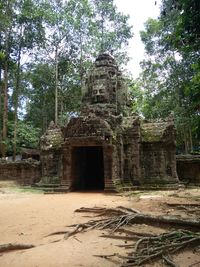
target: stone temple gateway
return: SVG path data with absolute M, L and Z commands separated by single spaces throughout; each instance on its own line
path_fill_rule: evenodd
M 137 115 L 131 113 L 129 105 L 128 92 L 121 73 L 113 57 L 107 54 L 101 54 L 96 60 L 93 67 L 85 81 L 85 84 L 82 89 L 82 109 L 79 117 L 72 118 L 67 125 L 63 128 L 61 133 L 60 129 L 52 124 L 41 140 L 41 156 L 43 177 L 48 177 L 50 183 L 53 178 L 57 177 L 60 184 L 69 190 L 103 190 L 107 191 L 115 189 L 116 184 L 126 183 L 138 186 L 143 185 L 169 184 L 178 182 L 176 170 L 175 145 L 175 136 L 174 123 L 172 117 L 165 121 L 149 122 L 143 120 Z

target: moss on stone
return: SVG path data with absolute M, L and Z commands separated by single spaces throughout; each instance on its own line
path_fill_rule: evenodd
M 63 141 L 63 138 L 61 130 L 58 128 L 56 129 L 52 129 L 54 130 L 48 129 L 47 131 L 41 138 L 41 149 L 44 150 L 55 149 L 55 150 L 60 148 Z
M 153 143 L 154 142 L 159 142 L 163 140 L 164 134 L 167 129 L 169 125 L 167 122 L 160 122 L 156 123 L 142 123 L 141 126 L 141 133 L 142 141 L 145 142 Z

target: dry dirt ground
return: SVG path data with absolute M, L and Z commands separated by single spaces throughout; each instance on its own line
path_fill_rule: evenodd
M 88 193 L 83 193 L 79 192 L 64 194 L 45 194 L 37 192 L 31 192 L 24 190 L 20 190 L 10 184 L 0 182 L 0 244 L 15 243 L 32 244 L 36 246 L 28 250 L 18 250 L 0 254 L 0 267 L 73 267 L 77 266 L 92 267 L 109 267 L 120 266 L 119 259 L 108 260 L 103 258 L 95 257 L 94 255 L 119 253 L 126 254 L 125 248 L 117 247 L 125 241 L 98 237 L 104 232 L 95 230 L 84 233 L 80 233 L 65 240 L 62 235 L 48 236 L 51 232 L 67 230 L 68 225 L 87 221 L 89 219 L 78 213 L 74 213 L 74 210 L 81 207 L 105 207 L 110 208 L 120 206 L 130 207 L 139 210 L 143 212 L 157 215 L 162 214 L 178 215 L 184 217 L 195 217 L 200 219 L 200 214 L 198 210 L 189 214 L 187 212 L 167 207 L 165 203 L 200 203 L 200 189 L 181 189 L 174 191 L 150 191 L 119 194 L 107 194 L 94 192 Z M 194 249 L 185 251 L 173 256 L 173 259 L 179 267 L 200 267 L 200 246 Z M 161 233 L 167 230 L 156 227 L 148 226 L 144 224 L 132 226 L 134 230 L 145 233 Z M 167 266 L 161 261 L 157 261 L 142 266 Z

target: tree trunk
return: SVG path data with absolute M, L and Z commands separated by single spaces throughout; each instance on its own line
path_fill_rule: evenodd
M 4 31 L 5 37 L 4 35 L 5 41 L 5 49 L 4 70 L 3 91 L 2 89 L 3 97 L 3 112 L 2 131 L 2 140 L 0 148 L 2 157 L 4 157 L 6 156 L 7 148 L 7 144 L 8 118 L 8 67 L 9 69 L 8 65 L 10 52 L 10 40 L 11 30 L 12 26 L 10 22 L 11 22 L 12 16 L 11 18 L 12 9 L 11 5 L 13 4 L 9 1 L 7 1 L 6 4 L 6 15 L 8 19 L 9 23 L 7 28 L 5 28 L 5 33 Z
M 2 66 L 0 63 L 0 158 L 1 156 L 1 150 L 2 134 L 2 96 L 3 92 L 2 81 Z M 2 35 L 1 37 L 1 31 L 0 34 L 0 48 L 1 46 L 1 39 Z
M 185 128 L 185 124 L 183 124 L 183 130 L 184 142 L 184 146 L 185 154 L 188 154 L 188 145 L 187 134 L 185 130 L 187 130 Z
M 59 103 L 60 101 L 60 115 L 61 121 L 60 121 L 63 126 L 64 121 L 63 120 L 64 114 L 63 116 L 64 112 L 63 99 L 63 97 L 61 97 Z M 61 92 L 63 91 L 61 90 L 60 90 Z
M 58 122 L 58 49 L 56 46 L 55 57 L 55 123 L 57 126 Z
M 42 108 L 42 133 L 44 134 L 46 131 L 48 126 L 47 123 L 47 119 L 46 104 L 46 98 L 43 88 L 42 91 L 42 103 L 43 101 Z
M 104 52 L 105 52 L 104 49 L 104 18 L 102 14 L 101 17 L 101 53 Z
M 192 136 L 191 125 L 189 125 L 189 132 L 190 146 L 190 152 L 194 151 L 193 150 L 193 143 Z
M 13 140 L 13 156 L 12 158 L 14 162 L 16 159 L 17 141 L 17 135 L 18 117 L 18 110 L 19 102 L 18 104 L 19 99 L 20 89 L 20 74 L 21 62 L 21 58 L 22 40 L 22 28 L 21 26 L 20 33 L 20 40 L 18 54 L 17 63 L 16 80 L 16 85 L 14 95 L 14 123 Z
M 83 46 L 82 35 L 82 31 L 81 26 L 79 30 L 80 32 L 80 75 L 81 87 L 82 89 L 83 83 Z
M 7 133 L 8 115 L 8 60 L 6 57 L 4 67 L 4 80 L 3 97 L 3 121 L 2 138 L 2 147 L 1 145 L 2 153 L 1 151 L 2 157 L 4 157 L 6 156 L 7 148 L 7 143 L 6 145 L 7 139 Z

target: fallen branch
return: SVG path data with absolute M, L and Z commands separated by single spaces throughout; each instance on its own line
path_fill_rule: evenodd
M 0 252 L 7 252 L 13 250 L 18 250 L 29 249 L 35 247 L 34 245 L 28 244 L 17 244 L 7 243 L 9 244 L 4 244 L 0 245 Z

